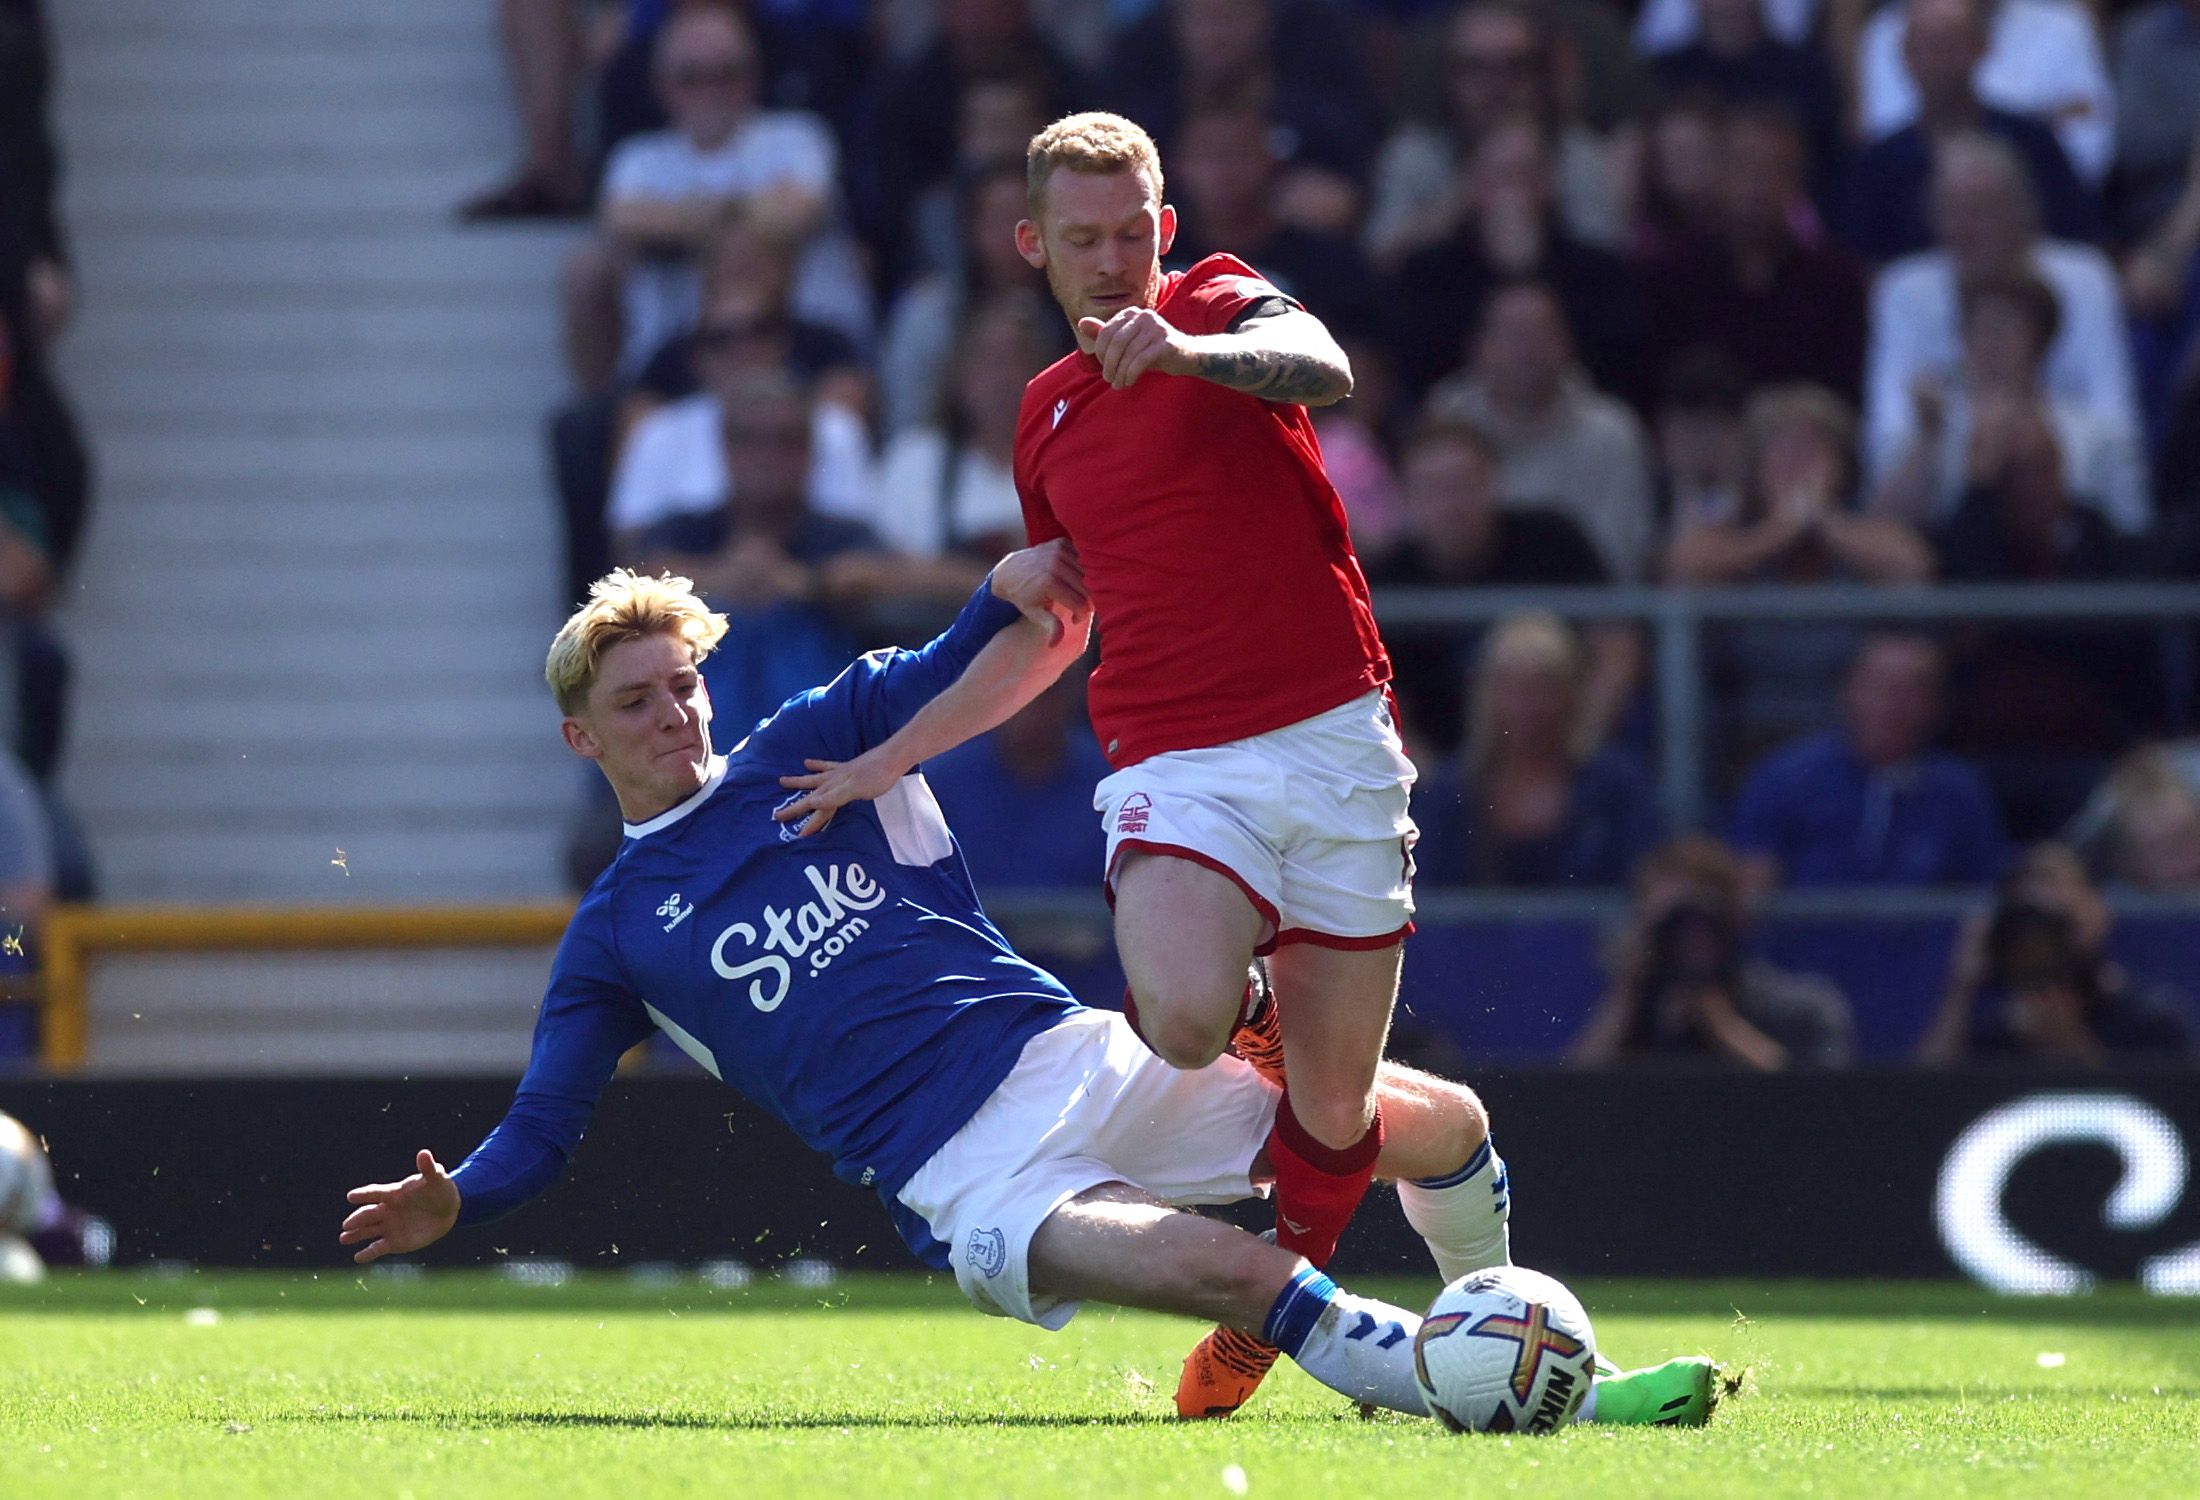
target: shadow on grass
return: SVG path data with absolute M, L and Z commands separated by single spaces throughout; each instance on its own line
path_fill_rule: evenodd
M 406 1411 L 326 1413 L 282 1416 L 275 1419 L 308 1425 L 323 1423 L 407 1423 L 451 1429 L 590 1429 L 741 1431 L 878 1430 L 1124 1428 L 1183 1425 L 1171 1415 L 1138 1413 L 1045 1415 L 1030 1413 L 824 1413 L 814 1412 L 725 1415 L 690 1413 L 630 1413 L 559 1410 L 482 1411 L 461 1413 L 430 1413 Z

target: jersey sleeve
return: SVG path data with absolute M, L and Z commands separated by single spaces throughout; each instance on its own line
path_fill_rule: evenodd
M 947 630 L 919 650 L 883 649 L 864 654 L 831 683 L 790 700 L 756 735 L 763 747 L 794 760 L 810 757 L 840 760 L 853 758 L 890 737 L 944 689 L 953 684 L 994 636 L 1021 617 L 1018 608 L 992 594 L 990 574 Z
M 1193 268 L 1175 290 L 1166 314 L 1170 322 L 1188 334 L 1226 333 L 1269 305 L 1276 304 L 1296 310 L 1301 306 L 1243 262 L 1228 256 L 1212 256 Z
M 579 1140 L 596 1102 L 623 1054 L 652 1031 L 645 1009 L 623 979 L 610 950 L 608 896 L 592 895 L 575 917 L 560 947 L 535 1030 L 531 1060 L 505 1118 L 453 1173 L 461 1194 L 460 1226 L 492 1221 L 527 1203 L 557 1180 Z

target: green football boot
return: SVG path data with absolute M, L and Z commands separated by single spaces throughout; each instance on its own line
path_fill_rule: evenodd
M 1676 1357 L 1654 1366 L 1606 1374 L 1600 1357 L 1596 1393 L 1595 1421 L 1600 1424 L 1684 1426 L 1702 1426 L 1710 1420 L 1722 1397 L 1733 1392 L 1740 1378 L 1730 1377 L 1708 1356 Z

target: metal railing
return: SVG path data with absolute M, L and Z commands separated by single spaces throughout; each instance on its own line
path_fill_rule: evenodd
M 1381 625 L 1480 625 L 1531 609 L 1578 621 L 1638 621 L 1650 628 L 1659 748 L 1657 782 L 1669 827 L 1701 827 L 1705 816 L 1705 700 L 1703 627 L 1710 624 L 1901 623 L 1989 622 L 2152 623 L 2160 626 L 2169 722 L 2188 728 L 2193 722 L 2195 678 L 2200 662 L 2200 584 L 2142 583 L 2134 584 L 1945 584 L 1890 587 L 1855 585 L 1747 585 L 1724 588 L 1606 587 L 1385 589 L 1373 596 Z

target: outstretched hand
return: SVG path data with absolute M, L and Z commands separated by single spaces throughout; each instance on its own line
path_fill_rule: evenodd
M 1083 628 L 1092 610 L 1076 552 L 1066 539 L 1057 539 L 1010 553 L 995 565 L 989 582 L 992 592 L 1046 630 L 1049 647 L 1061 642 L 1066 628 Z
M 346 1245 L 369 1241 L 353 1258 L 363 1265 L 387 1255 L 418 1250 L 442 1238 L 456 1224 L 462 1196 L 450 1174 L 438 1163 L 430 1150 L 422 1149 L 416 1154 L 417 1173 L 398 1182 L 363 1185 L 347 1192 L 347 1201 L 357 1206 L 344 1221 L 339 1238 Z
M 801 821 L 796 836 L 808 837 L 828 827 L 840 807 L 856 801 L 875 800 L 893 788 L 907 772 L 897 768 L 875 748 L 845 763 L 821 759 L 804 760 L 810 774 L 781 776 L 780 786 L 805 793 L 774 810 L 773 818 L 783 824 Z

